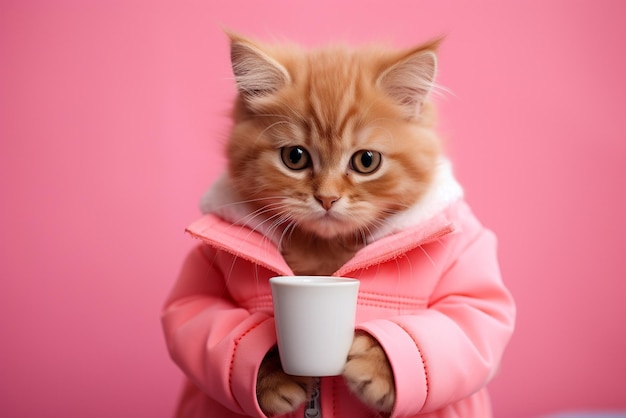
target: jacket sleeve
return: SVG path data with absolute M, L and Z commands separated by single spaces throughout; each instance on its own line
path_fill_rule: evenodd
M 276 343 L 273 318 L 261 313 L 251 313 L 237 306 L 228 295 L 223 274 L 216 267 L 214 250 L 203 245 L 193 249 L 184 262 L 178 279 L 162 311 L 162 324 L 170 355 L 174 361 L 195 385 L 199 387 L 205 394 L 234 412 L 253 417 L 264 417 L 256 401 L 256 381 L 258 369 L 264 356 Z
M 496 237 L 489 231 L 473 224 L 472 238 L 452 238 L 454 257 L 442 275 L 432 294 L 428 308 L 414 315 L 404 315 L 360 324 L 359 328 L 373 335 L 383 347 L 392 365 L 396 386 L 396 402 L 392 416 L 399 417 L 434 411 L 468 396 L 484 387 L 497 371 L 501 357 L 513 331 L 515 312 L 514 301 L 502 283 L 496 256 Z M 459 235 L 466 235 L 467 230 Z

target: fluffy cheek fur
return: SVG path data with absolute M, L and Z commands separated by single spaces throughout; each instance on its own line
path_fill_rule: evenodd
M 262 208 L 270 212 L 275 212 L 280 208 L 284 209 L 283 200 L 289 197 L 298 196 L 299 191 L 295 189 L 293 179 L 281 172 L 280 148 L 269 133 L 273 122 L 261 119 L 241 121 L 234 126 L 227 150 L 229 174 L 239 196 L 258 208 Z
M 440 153 L 439 143 L 436 137 L 426 130 L 409 126 L 397 127 L 388 126 L 384 130 L 393 137 L 391 146 L 381 140 L 383 158 L 379 176 L 363 177 L 354 192 L 356 199 L 371 202 L 378 210 L 377 216 L 384 218 L 407 209 L 418 201 L 430 185 Z M 376 143 L 376 138 L 371 142 Z

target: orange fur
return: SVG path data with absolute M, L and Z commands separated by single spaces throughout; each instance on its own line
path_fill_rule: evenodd
M 407 118 L 406 109 L 379 85 L 378 79 L 385 70 L 409 56 L 432 50 L 433 44 L 400 53 L 377 48 L 352 49 L 336 46 L 307 52 L 292 46 L 282 48 L 264 45 L 233 36 L 233 45 L 245 43 L 264 54 L 256 59 L 271 58 L 270 67 L 280 65 L 279 72 L 289 74 L 289 79 L 266 91 L 241 91 L 234 110 L 235 123 L 228 145 L 229 172 L 237 192 L 243 199 L 254 200 L 256 208 L 268 210 L 264 215 L 278 221 L 289 215 L 284 224 L 292 222 L 294 230 L 326 239 L 331 247 L 333 238 L 341 237 L 349 241 L 357 241 L 379 226 L 385 218 L 416 203 L 427 188 L 440 153 L 440 143 L 433 131 L 433 107 L 428 101 L 417 106 L 421 110 L 413 117 Z M 349 157 L 362 148 L 380 152 L 383 157 L 381 170 L 371 175 L 361 175 L 349 169 Z M 311 154 L 312 165 L 309 169 L 293 173 L 286 169 L 280 158 L 280 147 L 303 146 Z M 329 212 L 324 211 L 316 196 L 336 196 L 340 199 Z M 347 254 L 339 254 L 341 259 L 334 264 L 342 265 Z M 286 241 L 283 249 L 298 244 Z M 298 239 L 299 243 L 306 246 L 306 239 Z M 294 237 L 298 234 L 287 234 L 285 238 Z
M 387 218 L 416 204 L 428 188 L 441 152 L 440 142 L 434 132 L 434 108 L 426 98 L 432 86 L 436 64 L 434 56 L 438 40 L 412 49 L 398 51 L 377 47 L 354 49 L 343 46 L 333 46 L 307 51 L 291 45 L 266 45 L 231 33 L 231 57 L 239 93 L 233 113 L 234 125 L 227 147 L 229 175 L 239 198 L 253 205 L 260 222 L 270 222 L 281 234 L 280 250 L 296 274 L 331 274 L 363 247 L 374 230 L 382 226 Z M 351 387 L 363 401 L 380 410 L 388 411 L 394 400 L 393 377 L 384 353 L 376 341 L 362 336 L 354 340 L 353 358 L 345 372 Z M 258 385 L 260 406 L 268 413 L 283 413 L 303 400 L 303 381 L 294 382 L 281 371 L 279 362 L 274 358 L 263 362 Z M 370 173 L 359 172 L 353 160 L 363 149 L 380 156 L 381 165 Z M 306 159 L 289 161 L 295 164 L 309 161 L 302 169 L 290 169 L 284 157 L 291 158 L 290 147 L 298 147 Z M 368 168 L 371 160 L 356 160 Z M 373 379 L 374 384 L 362 384 Z

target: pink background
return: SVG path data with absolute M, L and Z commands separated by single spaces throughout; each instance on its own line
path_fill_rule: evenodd
M 503 274 L 519 305 L 518 328 L 491 391 L 497 417 L 533 417 L 561 409 L 626 409 L 624 382 L 626 371 L 626 235 L 625 40 L 626 3 L 619 1 L 437 2 L 415 1 L 263 1 L 3 1 L 0 10 L 0 417 L 166 417 L 172 414 L 182 376 L 167 356 L 159 324 L 159 309 L 192 242 L 182 231 L 198 214 L 196 201 L 222 166 L 221 147 L 228 128 L 227 110 L 233 93 L 224 26 L 264 39 L 289 38 L 311 46 L 334 39 L 357 43 L 382 40 L 405 47 L 440 34 L 449 35 L 441 52 L 439 82 L 452 92 L 440 100 L 443 132 L 469 201 L 483 221 L 499 233 Z

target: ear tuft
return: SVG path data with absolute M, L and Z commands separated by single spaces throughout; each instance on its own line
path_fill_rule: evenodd
M 261 97 L 274 92 L 289 83 L 290 77 L 286 69 L 277 61 L 261 50 L 260 47 L 244 38 L 236 35 L 229 34 L 231 41 L 231 62 L 233 71 L 238 89 L 242 95 L 247 98 L 254 98 Z
M 437 60 L 435 52 L 430 49 L 421 48 L 403 57 L 384 70 L 378 79 L 378 85 L 384 90 L 400 105 L 404 108 L 408 118 L 412 118 L 416 116 L 434 85 L 437 67 Z

